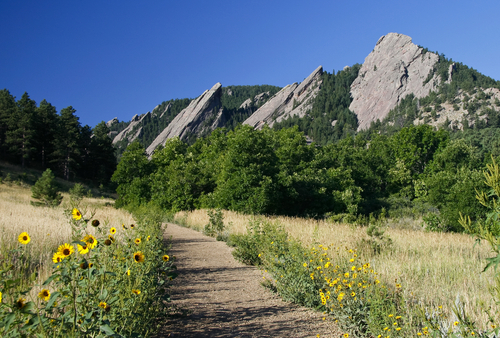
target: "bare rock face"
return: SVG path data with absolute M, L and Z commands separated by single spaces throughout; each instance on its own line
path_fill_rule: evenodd
M 295 115 L 302 117 L 311 109 L 313 100 L 318 94 L 322 81 L 321 76 L 323 72 L 322 66 L 320 66 L 310 74 L 300 85 L 296 83 L 288 85 L 278 92 L 268 101 L 248 118 L 242 123 L 250 125 L 257 129 L 261 129 L 266 124 L 271 127 L 274 123 Z
M 355 81 L 351 84 L 351 95 L 353 99 L 349 109 L 358 115 L 359 126 L 358 130 L 367 129 L 372 121 L 381 120 L 404 98 L 412 92 L 417 98 L 425 97 L 439 85 L 439 78 L 436 74 L 429 82 L 423 84 L 439 58 L 437 54 L 426 52 L 420 47 L 412 43 L 412 39 L 408 36 L 395 33 L 389 33 L 379 39 L 374 49 L 366 58 Z
M 118 118 L 116 117 L 106 123 L 106 125 L 108 128 L 115 124 L 119 122 Z
M 221 126 L 224 121 L 222 121 L 222 112 L 221 105 L 222 85 L 217 82 L 210 90 L 206 90 L 203 94 L 189 104 L 189 106 L 182 110 L 157 137 L 146 150 L 149 157 L 159 145 L 164 145 L 167 139 L 177 137 L 185 140 L 190 135 L 195 134 L 200 135 L 207 131 L 211 131 Z M 211 121 L 210 124 L 206 122 Z
M 120 141 L 127 139 L 129 143 L 133 142 L 140 134 L 143 124 L 150 120 L 151 116 L 151 112 L 147 112 L 147 113 L 140 116 L 136 114 L 132 118 L 131 123 L 123 130 L 114 137 L 112 143 L 115 144 Z

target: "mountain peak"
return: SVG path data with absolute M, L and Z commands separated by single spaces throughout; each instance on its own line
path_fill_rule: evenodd
M 422 48 L 412 43 L 411 37 L 396 33 L 389 33 L 378 40 L 373 50 L 366 58 L 360 70 L 357 79 L 351 84 L 351 93 L 353 100 L 349 109 L 358 115 L 359 129 L 367 129 L 372 121 L 381 120 L 408 94 L 413 94 L 418 98 L 426 96 L 432 91 L 436 89 L 440 82 L 437 74 L 429 81 L 425 81 L 439 59 L 437 54 L 426 51 Z

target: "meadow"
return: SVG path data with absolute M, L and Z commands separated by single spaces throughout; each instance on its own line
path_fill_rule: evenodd
M 415 326 L 424 326 L 417 323 L 423 318 L 416 316 L 415 309 L 423 309 L 430 316 L 438 316 L 451 325 L 458 320 L 453 310 L 461 302 L 465 311 L 478 328 L 489 328 L 489 319 L 484 310 L 495 305 L 490 292 L 494 279 L 493 269 L 483 272 L 487 257 L 492 257 L 490 246 L 484 242 L 476 246 L 474 237 L 465 234 L 428 232 L 424 230 L 418 220 L 408 219 L 377 221 L 384 234 L 377 239 L 367 234 L 368 227 L 322 220 L 282 217 L 251 216 L 229 211 L 223 211 L 225 227 L 230 233 L 244 235 L 252 220 L 258 219 L 262 222 L 270 222 L 281 226 L 290 236 L 312 251 L 317 251 L 321 245 L 332 248 L 351 249 L 358 253 L 361 261 L 369 264 L 377 274 L 376 278 L 390 289 L 397 292 L 406 304 L 407 313 L 402 314 L 407 322 Z M 209 221 L 207 210 L 197 210 L 190 212 L 179 212 L 174 216 L 177 222 L 201 231 Z M 378 240 L 380 251 L 373 250 L 373 245 Z M 328 252 L 332 261 L 337 253 Z
M 112 199 L 100 198 L 84 198 L 79 201 L 72 201 L 68 194 L 63 194 L 63 202 L 57 207 L 33 207 L 30 187 L 19 181 L 9 182 L 0 184 L 0 293 L 0 334 L 4 337 L 35 336 L 40 337 L 84 337 L 107 336 L 121 337 L 138 336 L 146 337 L 154 333 L 161 318 L 168 315 L 168 283 L 175 277 L 173 261 L 167 254 L 168 246 L 164 241 L 161 215 L 148 215 L 147 211 L 137 211 L 134 215 L 122 209 L 114 209 Z

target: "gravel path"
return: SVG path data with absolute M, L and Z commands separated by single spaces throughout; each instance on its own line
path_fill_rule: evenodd
M 168 224 L 165 236 L 172 239 L 172 247 L 170 254 L 175 256 L 179 275 L 174 281 L 172 288 L 172 304 L 189 312 L 188 316 L 179 316 L 171 318 L 158 337 L 316 337 L 318 333 L 322 337 L 339 337 L 341 333 L 334 323 L 328 320 L 323 321 L 321 313 L 317 312 L 285 302 L 261 285 L 262 277 L 260 271 L 254 267 L 244 265 L 236 261 L 231 254 L 231 249 L 223 242 L 219 242 L 196 231 L 173 224 Z

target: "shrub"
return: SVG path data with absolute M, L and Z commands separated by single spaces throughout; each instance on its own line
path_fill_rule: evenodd
M 77 205 L 82 200 L 85 195 L 85 190 L 82 184 L 78 183 L 75 183 L 71 189 L 69 190 L 71 202 Z
M 51 206 L 51 207 L 59 205 L 61 202 L 63 197 L 59 192 L 57 187 L 55 183 L 55 177 L 51 170 L 47 169 L 37 181 L 31 190 L 32 192 L 32 198 L 40 200 L 41 201 L 32 201 L 31 204 L 35 206 Z

